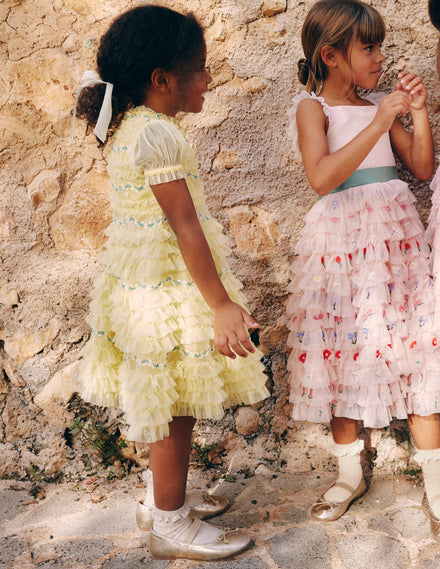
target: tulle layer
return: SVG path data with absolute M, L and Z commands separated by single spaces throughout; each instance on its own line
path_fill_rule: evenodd
M 260 360 L 262 354 L 258 351 L 244 359 L 230 360 L 216 353 L 212 342 L 206 342 L 203 353 L 190 353 L 178 348 L 171 351 L 166 358 L 154 358 L 153 354 L 138 356 L 134 354 L 123 354 L 106 335 L 94 332 L 87 345 L 82 372 L 84 383 L 81 395 L 87 400 L 101 406 L 113 406 L 122 409 L 129 426 L 127 437 L 132 441 L 153 442 L 169 435 L 168 423 L 176 416 L 190 416 L 200 418 L 220 419 L 227 407 L 240 404 L 253 404 L 267 397 L 266 380 Z
M 135 217 L 121 219 L 115 216 L 113 223 L 106 230 L 107 241 L 105 250 L 99 257 L 109 273 L 116 276 L 120 281 L 128 286 L 144 285 L 151 288 L 162 285 L 165 279 L 172 279 L 177 282 L 191 280 L 187 269 L 177 244 L 175 235 L 165 218 L 156 218 L 156 221 L 142 222 L 142 226 L 138 220 L 143 216 Z M 222 272 L 227 265 L 227 256 L 231 253 L 219 223 L 205 214 L 200 214 L 200 221 L 211 250 L 218 271 Z
M 122 353 L 135 354 L 142 359 L 153 355 L 155 364 L 163 364 L 171 351 L 177 347 L 184 353 L 203 353 L 214 338 L 211 313 L 197 287 L 193 281 L 176 282 L 173 280 L 155 288 L 139 285 L 125 286 L 115 277 L 105 272 L 97 277 L 91 296 L 90 312 L 87 321 L 92 329 L 108 336 Z M 222 282 L 234 301 L 244 305 L 245 299 L 238 287 L 242 286 L 228 270 L 222 278 Z
M 82 397 L 90 402 L 104 406 L 113 406 L 122 409 L 129 426 L 127 435 L 132 441 L 153 442 L 168 435 L 168 423 L 174 415 L 216 419 L 221 418 L 226 407 L 239 404 L 253 404 L 267 397 L 266 378 L 260 352 L 234 360 L 221 356 L 215 349 L 212 314 L 187 271 L 182 279 L 173 273 L 159 285 L 132 282 L 128 284 L 108 272 L 102 272 L 96 279 L 91 295 L 90 313 L 87 320 L 92 329 L 92 335 L 86 347 L 81 374 L 83 380 Z M 245 306 L 245 299 L 240 290 L 241 284 L 228 270 L 220 277 L 232 300 Z
M 426 237 L 432 248 L 431 261 L 432 265 L 431 267 L 434 285 L 435 312 L 434 317 L 434 326 L 436 331 L 440 334 L 440 228 L 440 167 L 436 173 L 431 183 L 430 187 L 433 192 L 432 197 L 432 206 L 428 222 L 428 226 L 426 232 Z
M 318 202 L 306 216 L 304 229 L 297 246 L 298 256 L 292 267 L 293 278 L 289 287 L 291 294 L 287 308 L 289 333 L 288 344 L 292 350 L 288 362 L 294 419 L 327 423 L 334 415 L 363 420 L 365 426 L 377 428 L 387 426 L 393 417 L 403 419 L 410 413 L 425 415 L 437 412 L 440 399 L 440 361 L 436 350 L 437 336 L 434 327 L 434 297 L 429 265 L 429 247 L 423 235 L 423 227 L 414 205 L 414 198 L 404 182 L 394 181 L 357 187 L 326 196 Z

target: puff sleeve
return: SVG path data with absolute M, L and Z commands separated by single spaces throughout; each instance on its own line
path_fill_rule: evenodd
M 169 124 L 164 121 L 159 120 L 150 122 L 141 132 L 135 144 L 130 152 L 130 160 L 136 169 L 142 170 L 145 176 L 146 183 L 150 185 L 154 185 L 173 181 L 178 179 L 185 178 L 185 173 L 181 160 L 183 136 L 173 124 Z

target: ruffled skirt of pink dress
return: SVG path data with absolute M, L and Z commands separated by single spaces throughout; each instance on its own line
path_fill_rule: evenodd
M 426 238 L 432 248 L 431 255 L 431 270 L 433 277 L 434 301 L 434 330 L 438 333 L 440 338 L 440 167 L 439 167 L 431 183 L 430 187 L 433 192 L 432 197 L 432 207 L 428 222 L 428 226 L 426 232 Z
M 434 292 L 429 263 L 430 248 L 424 236 L 424 229 L 414 205 L 415 199 L 405 183 L 398 179 L 351 188 L 322 198 L 306 216 L 304 229 L 295 251 L 299 254 L 292 267 L 293 279 L 289 288 L 291 294 L 287 308 L 290 355 L 288 363 L 294 419 L 316 422 L 328 422 L 335 416 L 362 420 L 366 427 L 380 428 L 388 425 L 392 418 L 404 419 L 410 414 L 429 415 L 440 411 L 440 367 L 436 332 L 440 327 L 440 311 L 437 306 L 434 323 Z M 432 212 L 440 222 L 440 194 Z M 439 259 L 433 259 L 438 273 L 440 265 L 440 252 Z

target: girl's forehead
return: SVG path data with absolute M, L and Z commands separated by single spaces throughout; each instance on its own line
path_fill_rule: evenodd
M 379 41 L 365 41 L 358 37 L 358 38 L 353 39 L 351 43 L 351 46 L 364 47 L 370 45 L 379 45 L 383 42 Z

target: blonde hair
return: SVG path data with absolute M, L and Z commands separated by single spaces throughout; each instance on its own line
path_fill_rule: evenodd
M 319 0 L 310 10 L 303 25 L 301 38 L 305 58 L 298 61 L 298 79 L 305 85 L 308 92 L 319 92 L 327 75 L 327 68 L 321 57 L 321 49 L 325 46 L 330 46 L 341 51 L 348 60 L 349 50 L 353 41 L 358 40 L 365 44 L 374 43 L 382 43 L 385 36 L 385 24 L 379 13 L 372 7 L 359 0 Z

